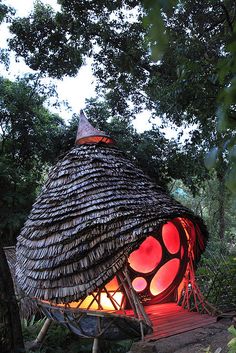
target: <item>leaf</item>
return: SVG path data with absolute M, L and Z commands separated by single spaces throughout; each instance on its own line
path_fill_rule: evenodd
M 236 337 L 236 329 L 232 324 L 228 329 L 228 330 L 232 335 Z
M 229 348 L 235 348 L 235 352 L 236 350 L 236 338 L 234 338 L 230 340 L 227 345 Z
M 215 167 L 216 165 L 217 160 L 219 151 L 218 147 L 215 147 L 211 149 L 206 155 L 204 161 L 204 163 L 207 169 L 209 170 Z
M 234 117 L 234 112 L 229 110 L 231 109 L 230 108 L 226 109 L 225 107 L 221 106 L 220 106 L 217 111 L 216 116 L 217 114 L 217 129 L 222 132 L 227 130 L 228 129 L 235 129 L 236 127 L 236 121 Z
M 218 131 L 225 131 L 227 129 L 225 117 L 225 111 L 221 105 L 217 110 L 216 114 L 217 118 L 217 127 Z
M 226 181 L 225 183 L 227 187 L 231 192 L 236 193 L 236 163 L 232 163 L 234 164 L 232 165 L 230 170 L 229 171 L 226 176 Z
M 236 145 L 234 145 L 230 150 L 229 157 L 232 162 L 236 162 Z

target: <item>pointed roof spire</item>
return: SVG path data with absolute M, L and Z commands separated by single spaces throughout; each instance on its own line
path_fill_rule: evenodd
M 96 144 L 100 143 L 109 144 L 115 144 L 114 140 L 107 135 L 104 132 L 93 127 L 87 119 L 87 118 L 83 110 L 81 110 L 80 113 L 80 118 L 77 133 L 75 144 L 77 145 L 90 144 Z

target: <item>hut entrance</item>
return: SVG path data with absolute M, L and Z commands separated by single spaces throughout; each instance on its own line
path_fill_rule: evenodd
M 130 255 L 128 260 L 129 266 L 129 273 L 133 287 L 143 304 L 147 305 L 177 301 L 178 293 L 178 288 L 183 279 L 187 267 L 188 251 L 188 235 L 184 226 L 185 219 L 175 219 L 164 224 L 161 228 L 159 232 L 149 235 L 141 244 L 138 249 L 133 251 Z

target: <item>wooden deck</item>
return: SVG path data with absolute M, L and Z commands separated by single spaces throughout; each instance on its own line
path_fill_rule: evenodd
M 166 304 L 158 304 L 145 307 L 145 310 L 150 318 L 153 324 L 153 333 L 145 337 L 145 340 L 149 341 L 156 340 L 162 338 L 171 336 L 188 331 L 211 324 L 216 322 L 216 318 L 205 314 L 200 314 L 196 312 L 190 312 L 177 305 L 176 303 L 168 303 Z

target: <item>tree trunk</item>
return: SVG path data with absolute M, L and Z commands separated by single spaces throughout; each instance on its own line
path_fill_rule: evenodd
M 218 199 L 219 203 L 218 214 L 219 219 L 217 220 L 219 221 L 218 238 L 223 241 L 223 240 L 225 237 L 225 184 L 224 177 L 223 173 L 218 173 L 218 180 L 219 184 L 218 193 Z
M 0 302 L 1 300 L 0 307 L 0 352 L 9 353 L 16 353 L 25 352 L 22 334 L 20 319 L 19 314 L 19 310 L 16 299 L 14 289 L 13 283 L 11 275 L 4 251 L 0 244 Z

